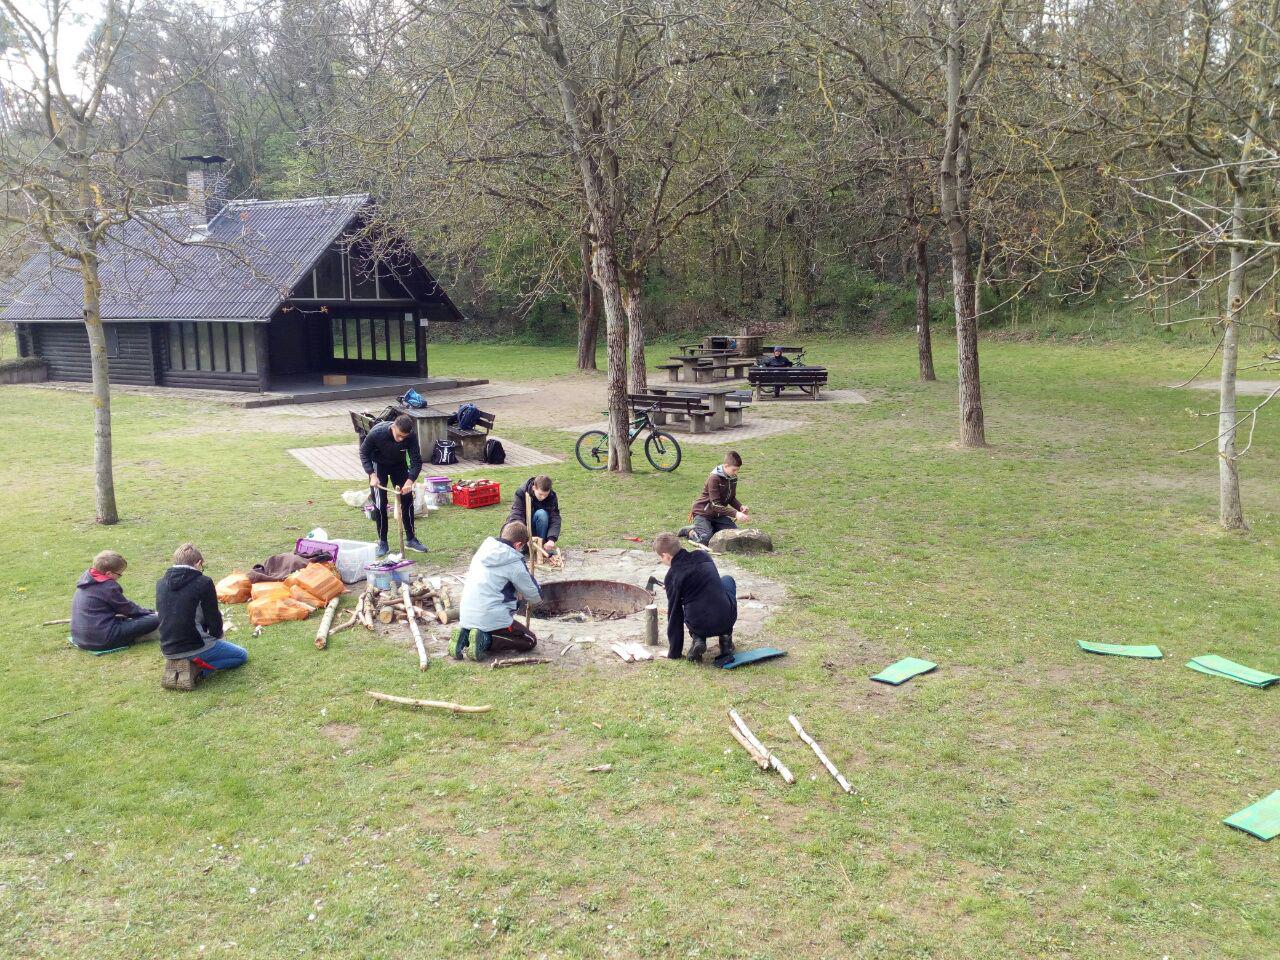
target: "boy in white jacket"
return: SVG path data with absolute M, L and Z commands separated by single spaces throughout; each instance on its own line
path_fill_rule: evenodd
M 487 538 L 472 559 L 466 578 L 460 605 L 459 624 L 450 641 L 449 650 L 456 660 L 467 655 L 480 662 L 491 652 L 527 652 L 536 648 L 537 636 L 516 619 L 518 596 L 529 602 L 541 600 L 540 588 L 526 565 L 523 552 L 530 536 L 525 524 L 517 521 L 505 524 L 499 538 Z

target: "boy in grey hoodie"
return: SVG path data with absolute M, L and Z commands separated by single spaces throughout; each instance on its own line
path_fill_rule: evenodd
M 527 652 L 536 648 L 537 636 L 516 619 L 519 596 L 527 602 L 541 601 L 541 591 L 525 562 L 523 551 L 529 539 L 528 527 L 523 523 L 516 521 L 505 524 L 500 538 L 487 538 L 474 556 L 468 570 L 460 604 L 459 628 L 455 630 L 449 645 L 450 652 L 457 660 L 468 654 L 476 661 L 483 660 L 489 652 Z

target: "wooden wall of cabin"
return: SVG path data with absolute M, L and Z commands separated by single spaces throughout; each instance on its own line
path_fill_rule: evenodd
M 43 358 L 48 366 L 50 381 L 91 382 L 92 374 L 88 335 L 82 322 L 67 322 L 63 323 L 32 323 L 19 325 L 33 355 Z M 157 381 L 157 366 L 150 323 L 105 323 L 104 328 L 107 335 L 109 380 L 113 383 L 137 385 L 154 385 Z

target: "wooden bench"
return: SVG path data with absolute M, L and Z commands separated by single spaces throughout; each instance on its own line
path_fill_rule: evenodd
M 756 400 L 763 400 L 763 391 L 776 389 L 780 391 L 790 387 L 794 387 L 809 395 L 814 400 L 819 400 L 821 388 L 827 384 L 827 370 L 823 367 L 781 367 L 777 368 L 757 366 L 748 371 L 748 380 L 754 391 Z
M 725 408 L 726 424 L 729 426 L 737 426 L 741 425 L 745 408 L 749 405 L 750 401 L 737 401 L 727 398 Z
M 658 365 L 657 369 L 667 371 L 669 382 L 680 382 L 680 372 L 684 367 L 684 363 L 667 363 Z
M 474 429 L 461 429 L 456 426 L 448 426 L 448 438 L 459 444 L 461 459 L 482 460 L 485 445 L 496 419 L 496 415 L 482 411 L 478 411 L 478 416 Z
M 358 443 L 363 443 L 368 432 L 377 421 L 375 416 L 365 411 L 359 411 L 351 410 L 349 412 L 353 427 L 358 439 Z
M 710 364 L 698 368 L 695 374 L 700 380 L 705 372 L 709 377 L 720 371 L 725 371 L 727 379 L 742 379 L 750 368 L 755 365 L 755 361 L 750 359 L 736 358 L 721 358 L 713 360 Z M 730 370 L 734 371 L 732 377 L 727 376 Z
M 690 420 L 690 429 L 693 434 L 707 433 L 707 421 L 711 414 L 710 408 L 697 397 L 686 397 L 664 396 L 652 394 L 629 394 L 627 396 L 628 404 L 634 413 L 646 410 L 651 411 L 651 416 L 655 425 L 666 425 L 668 415 L 678 418 L 686 418 Z

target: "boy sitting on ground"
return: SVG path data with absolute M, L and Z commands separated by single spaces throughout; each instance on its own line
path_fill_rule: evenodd
M 667 634 L 670 659 L 679 659 L 683 652 L 685 627 L 689 631 L 691 642 L 687 658 L 700 663 L 707 649 L 707 638 L 717 635 L 719 643 L 717 659 L 730 655 L 735 649 L 732 636 L 737 616 L 736 582 L 732 576 L 721 576 L 710 554 L 703 551 L 687 551 L 682 548 L 676 535 L 665 532 L 654 539 L 653 549 L 669 568 L 664 581 L 667 604 Z
M 727 529 L 737 529 L 737 522 L 749 522 L 749 511 L 738 500 L 736 495 L 738 476 L 742 463 L 740 455 L 732 450 L 727 452 L 723 462 L 711 472 L 700 495 L 692 507 L 693 526 L 680 529 L 679 536 L 707 546 L 715 533 Z
M 539 539 L 548 556 L 556 554 L 556 543 L 560 538 L 562 522 L 557 495 L 554 491 L 551 477 L 544 475 L 529 479 L 516 490 L 507 523 L 518 522 L 526 525 L 533 537 Z M 532 507 L 532 518 L 526 516 L 526 497 Z
M 197 681 L 215 671 L 235 669 L 248 660 L 247 650 L 223 639 L 223 625 L 214 582 L 203 573 L 204 557 L 194 545 L 186 542 L 175 551 L 172 564 L 157 583 L 156 594 L 160 622 L 161 650 L 167 661 L 163 685 L 171 689 L 192 690 Z
M 527 652 L 536 648 L 537 636 L 516 619 L 519 595 L 528 603 L 541 600 L 540 588 L 526 565 L 523 553 L 529 539 L 528 527 L 522 522 L 507 522 L 499 538 L 488 537 L 473 557 L 467 573 L 460 603 L 459 628 L 454 631 L 449 646 L 450 653 L 458 660 L 469 654 L 472 660 L 481 661 L 491 652 Z
M 119 582 L 128 564 L 119 552 L 107 550 L 99 553 L 77 583 L 71 607 L 71 638 L 74 645 L 85 650 L 99 652 L 127 647 L 142 639 L 153 639 L 160 621 L 157 614 L 127 599 Z

